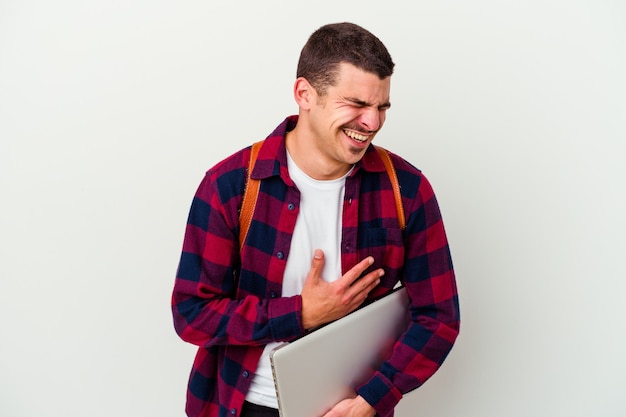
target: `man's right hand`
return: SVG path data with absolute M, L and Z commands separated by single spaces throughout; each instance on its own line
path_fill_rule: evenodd
M 310 270 L 303 285 L 302 294 L 302 321 L 305 329 L 310 329 L 340 318 L 358 308 L 365 300 L 369 292 L 380 283 L 380 278 L 384 273 L 382 267 L 361 277 L 361 274 L 375 261 L 371 256 L 364 259 L 348 271 L 340 278 L 333 282 L 326 282 L 321 275 L 324 264 L 324 253 L 316 248 Z

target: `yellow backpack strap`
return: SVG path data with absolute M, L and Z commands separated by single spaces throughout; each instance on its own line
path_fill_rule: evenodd
M 241 251 L 251 223 L 258 196 L 260 185 L 260 180 L 251 178 L 251 173 L 254 167 L 258 154 L 258 153 L 263 141 L 260 141 L 253 144 L 251 148 L 250 160 L 248 166 L 247 175 L 239 218 L 240 224 L 239 240 L 240 250 Z
M 406 227 L 406 222 L 399 184 L 395 168 L 392 162 L 389 154 L 387 150 L 379 146 L 375 146 L 375 148 L 378 152 L 384 164 L 392 184 L 393 191 L 399 225 L 402 230 Z

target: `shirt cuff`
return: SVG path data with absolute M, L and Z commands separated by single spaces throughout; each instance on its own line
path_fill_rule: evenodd
M 367 401 L 376 411 L 378 416 L 383 417 L 388 417 L 393 416 L 394 408 L 402 398 L 402 394 L 396 387 L 392 385 L 390 381 L 378 372 L 369 380 L 369 382 L 358 389 L 357 393 Z
M 301 317 L 301 313 L 302 305 L 301 296 L 295 296 L 291 297 L 283 297 L 270 300 L 268 308 L 270 332 L 274 341 L 288 341 L 300 336 L 304 333 Z

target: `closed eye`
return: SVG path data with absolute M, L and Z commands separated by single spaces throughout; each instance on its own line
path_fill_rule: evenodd
M 374 107 L 374 105 L 365 101 L 359 99 L 353 98 L 346 99 L 354 105 L 361 108 L 366 107 Z M 375 107 L 379 110 L 386 110 L 390 108 L 391 104 L 388 102 L 379 105 Z

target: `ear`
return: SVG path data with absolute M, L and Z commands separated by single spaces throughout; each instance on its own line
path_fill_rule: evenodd
M 309 110 L 312 106 L 315 100 L 316 100 L 317 94 L 315 90 L 307 80 L 302 77 L 296 79 L 294 86 L 294 98 L 299 107 L 304 110 Z

